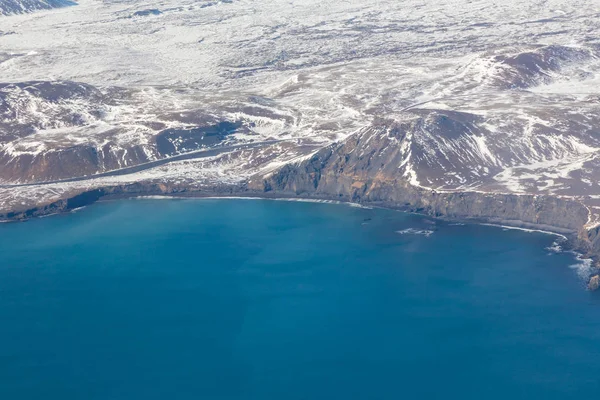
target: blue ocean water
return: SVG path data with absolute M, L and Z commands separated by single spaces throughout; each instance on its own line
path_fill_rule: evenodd
M 564 399 L 596 394 L 600 388 L 600 295 L 588 292 L 570 265 L 575 263 L 572 255 L 548 253 L 553 236 L 472 225 L 458 226 L 392 211 L 363 209 L 340 205 L 266 201 L 223 200 L 131 200 L 97 204 L 76 213 L 15 224 L 0 224 L 0 399 L 86 399 L 524 399 Z

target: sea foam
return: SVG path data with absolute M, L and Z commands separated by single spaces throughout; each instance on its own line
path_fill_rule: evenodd
M 396 232 L 402 235 L 422 235 L 428 237 L 429 237 L 435 232 L 431 230 L 430 230 L 411 228 L 410 228 L 402 230 Z

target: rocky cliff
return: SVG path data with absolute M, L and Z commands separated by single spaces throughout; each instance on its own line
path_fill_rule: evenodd
M 578 201 L 543 195 L 523 195 L 477 192 L 465 190 L 446 191 L 434 190 L 411 185 L 408 176 L 401 172 L 407 149 L 403 142 L 406 133 L 397 125 L 385 123 L 363 130 L 342 143 L 334 144 L 321 150 L 308 159 L 299 163 L 287 165 L 276 172 L 265 177 L 255 177 L 249 184 L 250 189 L 300 196 L 338 198 L 354 202 L 369 203 L 423 213 L 437 217 L 484 220 L 514 225 L 534 227 L 572 235 L 578 233 L 588 221 L 588 209 Z

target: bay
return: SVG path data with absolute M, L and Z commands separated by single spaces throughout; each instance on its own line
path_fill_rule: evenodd
M 0 225 L 0 399 L 352 399 L 529 398 L 560 399 L 593 394 L 600 388 L 600 296 L 587 290 L 571 265 L 578 263 L 571 254 L 549 252 L 554 236 L 475 225 L 457 225 L 387 210 L 372 210 L 342 205 L 250 200 L 159 200 L 140 199 L 101 203 L 77 212 L 20 223 Z

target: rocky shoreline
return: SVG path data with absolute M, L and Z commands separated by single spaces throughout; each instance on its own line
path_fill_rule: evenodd
M 575 251 L 592 260 L 597 268 L 600 264 L 599 229 L 588 230 L 584 228 L 588 216 L 585 206 L 575 201 L 546 196 L 530 196 L 469 192 L 442 193 L 397 183 L 393 186 L 378 184 L 377 190 L 366 190 L 364 185 L 360 186 L 340 175 L 328 175 L 322 151 L 309 160 L 300 164 L 285 167 L 269 177 L 259 177 L 240 185 L 219 185 L 203 189 L 160 183 L 140 183 L 100 188 L 83 192 L 71 197 L 22 211 L 11 211 L 0 214 L 0 221 L 24 221 L 34 218 L 69 212 L 92 204 L 98 201 L 122 199 L 143 196 L 163 195 L 176 198 L 227 197 L 249 197 L 263 199 L 291 199 L 348 202 L 364 205 L 420 214 L 447 221 L 474 223 L 487 223 L 525 229 L 539 230 L 566 237 L 565 250 Z M 594 273 L 589 277 L 588 288 L 594 290 L 600 289 L 600 273 Z M 320 170 L 323 174 L 317 178 L 313 169 L 316 163 L 325 167 Z M 374 182 L 368 182 L 366 186 L 372 186 Z

